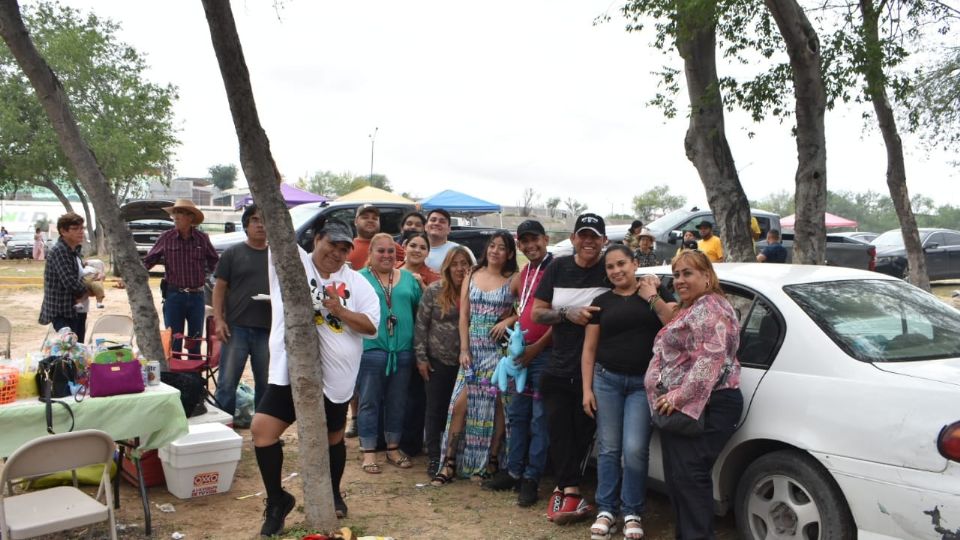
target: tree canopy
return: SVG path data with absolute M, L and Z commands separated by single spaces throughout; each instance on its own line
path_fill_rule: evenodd
M 348 171 L 337 173 L 327 170 L 314 172 L 309 178 L 301 178 L 296 182 L 296 186 L 311 192 L 323 195 L 332 195 L 341 196 L 366 186 L 370 186 L 389 191 L 393 191 L 389 180 L 385 175 L 375 174 L 371 176 L 365 175 L 357 175 Z
M 232 164 L 222 165 L 224 164 L 217 165 L 211 166 L 208 171 L 213 182 L 216 187 L 221 190 L 225 190 L 233 188 L 237 179 L 237 167 Z
M 685 196 L 671 194 L 669 185 L 663 184 L 654 187 L 634 197 L 632 202 L 635 215 L 644 222 L 647 223 L 671 211 L 681 207 L 687 202 Z
M 23 8 L 23 16 L 37 49 L 55 71 L 69 98 L 83 136 L 95 153 L 99 165 L 118 200 L 138 194 L 149 178 L 159 176 L 169 164 L 173 150 L 178 143 L 173 121 L 173 104 L 178 95 L 173 85 L 158 85 L 145 79 L 146 62 L 140 53 L 117 38 L 118 24 L 53 2 L 44 0 Z M 15 62 L 7 46 L 0 49 L 0 181 L 7 190 L 26 183 L 51 187 L 79 187 L 72 170 L 60 149 L 53 131 L 25 76 Z

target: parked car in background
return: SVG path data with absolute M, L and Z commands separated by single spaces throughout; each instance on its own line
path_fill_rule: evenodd
M 173 220 L 163 208 L 172 206 L 175 202 L 167 200 L 140 200 L 126 203 L 120 207 L 120 217 L 126 222 L 136 244 L 138 254 L 141 258 L 145 257 L 162 233 L 174 227 Z
M 629 225 L 608 225 L 606 229 L 608 244 L 622 244 L 629 229 Z M 560 241 L 548 247 L 547 250 L 555 256 L 564 256 L 573 254 L 573 245 L 569 238 L 565 238 Z
M 740 320 L 741 389 L 745 405 L 739 427 L 721 453 L 713 470 L 715 507 L 719 513 L 735 512 L 740 538 L 755 540 L 770 538 L 833 539 L 951 538 L 960 521 L 960 364 L 960 313 L 938 298 L 899 279 L 872 272 L 816 265 L 726 263 L 715 265 L 721 286 Z M 650 474 L 654 486 L 664 479 L 658 431 L 654 433 L 650 448 Z M 657 272 L 667 287 L 671 285 L 670 267 L 643 268 L 642 273 Z
M 854 231 L 852 232 L 845 232 L 831 233 L 832 235 L 837 236 L 841 236 L 855 239 L 866 242 L 870 242 L 880 235 L 878 233 L 862 231 Z
M 7 241 L 7 259 L 31 259 L 33 255 L 34 233 L 17 233 L 13 234 L 11 239 Z
M 656 253 L 660 259 L 668 261 L 672 259 L 681 243 L 684 231 L 697 231 L 697 225 L 704 220 L 714 224 L 714 234 L 718 236 L 723 240 L 723 230 L 717 223 L 710 209 L 702 210 L 694 206 L 690 210 L 682 209 L 675 210 L 648 224 L 647 228 L 654 234 L 656 242 Z M 751 216 L 756 217 L 761 230 L 760 238 L 764 238 L 770 229 L 780 230 L 780 216 L 763 210 L 751 209 Z
M 921 243 L 925 256 L 929 280 L 960 279 L 960 231 L 946 229 L 928 228 L 919 228 Z M 907 259 L 902 234 L 900 228 L 883 233 L 871 242 L 877 248 L 877 271 L 900 278 L 907 276 Z
M 824 264 L 828 266 L 840 266 L 874 271 L 876 267 L 876 248 L 869 243 L 852 237 L 830 233 L 826 235 L 826 257 Z M 794 233 L 781 233 L 781 243 L 787 251 L 786 263 L 793 263 L 792 258 L 794 239 Z M 767 242 L 763 239 L 756 244 L 758 252 L 767 246 Z

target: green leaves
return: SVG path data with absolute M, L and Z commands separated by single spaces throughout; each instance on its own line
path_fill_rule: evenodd
M 643 222 L 648 222 L 669 212 L 683 206 L 686 202 L 686 198 L 681 195 L 675 195 L 671 194 L 669 185 L 664 184 L 657 185 L 650 189 L 633 198 L 633 204 L 634 214 L 640 218 Z
M 49 1 L 42 1 L 23 8 L 24 19 L 36 46 L 56 74 L 64 88 L 84 137 L 93 150 L 104 174 L 119 197 L 132 191 L 168 166 L 173 149 L 179 143 L 173 123 L 173 104 L 178 95 L 173 85 L 158 85 L 145 78 L 146 63 L 138 51 L 116 39 L 117 23 Z M 51 178 L 66 186 L 73 175 L 63 156 L 51 127 L 30 85 L 5 46 L 0 46 L 0 156 L 0 177 L 12 182 L 36 183 L 37 179 Z

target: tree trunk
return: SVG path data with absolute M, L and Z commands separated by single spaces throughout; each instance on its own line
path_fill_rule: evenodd
M 71 202 L 60 187 L 55 182 L 44 176 L 31 182 L 32 184 L 49 189 L 63 206 L 67 212 L 75 212 Z
M 907 278 L 912 284 L 929 291 L 930 286 L 925 257 L 916 221 L 906 183 L 906 174 L 902 142 L 898 132 L 894 113 L 887 96 L 883 68 L 883 48 L 879 38 L 879 22 L 880 12 L 871 0 L 860 0 L 859 6 L 863 21 L 863 37 L 866 51 L 864 64 L 862 68 L 866 82 L 866 92 L 873 105 L 880 130 L 884 140 L 887 157 L 886 181 L 899 220 L 908 262 L 908 273 Z
M 87 226 L 88 237 L 91 241 L 90 244 L 92 247 L 91 254 L 99 254 L 104 252 L 101 245 L 102 228 L 97 226 L 92 217 L 88 200 L 86 196 L 76 180 L 71 180 L 71 183 L 80 201 L 84 211 L 85 222 Z
M 796 106 L 798 166 L 795 177 L 796 220 L 793 253 L 793 262 L 801 264 L 823 264 L 826 260 L 826 235 L 825 218 L 827 195 L 827 179 L 824 117 L 826 106 L 826 91 L 822 77 L 819 39 L 803 10 L 796 0 L 764 0 L 773 17 L 786 44 L 793 74 Z
M 704 185 L 710 207 L 720 228 L 726 261 L 754 261 L 755 255 L 750 226 L 749 202 L 741 186 L 725 133 L 723 107 L 716 67 L 716 0 L 699 3 L 677 2 L 677 49 L 683 59 L 690 103 L 690 120 L 684 143 L 687 157 L 695 166 Z
M 305 272 L 300 264 L 292 222 L 279 188 L 281 177 L 272 157 L 268 139 L 260 123 L 239 36 L 228 0 L 202 0 L 213 45 L 219 64 L 239 142 L 241 164 L 255 201 L 263 213 L 269 243 L 283 298 L 286 331 L 285 344 L 298 426 L 300 461 L 303 480 L 305 512 L 309 526 L 323 530 L 334 530 L 337 523 L 334 510 L 330 477 L 326 421 L 323 405 L 322 369 L 318 336 L 316 331 Z
M 19 6 L 16 0 L 0 0 L 0 34 L 21 68 L 29 79 L 57 135 L 59 143 L 103 223 L 114 259 L 127 283 L 127 294 L 135 324 L 135 331 L 139 347 L 147 358 L 156 359 L 166 366 L 159 330 L 159 321 L 148 282 L 148 275 L 138 256 L 135 244 L 120 216 L 119 210 L 108 183 L 99 167 L 93 154 L 82 138 L 63 88 L 56 76 L 34 46 L 21 17 Z

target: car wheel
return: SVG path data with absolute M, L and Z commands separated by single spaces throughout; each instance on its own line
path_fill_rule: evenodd
M 845 500 L 838 486 L 828 472 L 810 456 L 797 451 L 788 450 L 775 452 L 762 456 L 747 467 L 739 482 L 736 497 L 736 520 L 740 536 L 746 539 L 783 538 L 795 538 L 807 540 L 822 539 L 852 539 L 856 537 L 856 528 Z

